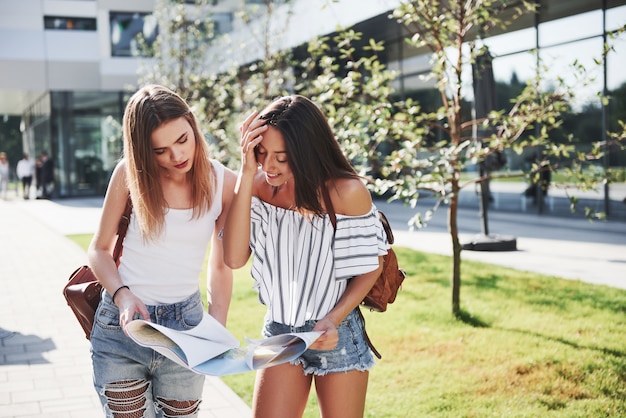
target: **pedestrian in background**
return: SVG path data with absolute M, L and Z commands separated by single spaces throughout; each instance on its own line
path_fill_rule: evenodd
M 220 234 L 233 194 L 236 174 L 210 158 L 207 143 L 189 106 L 181 97 L 165 87 L 150 85 L 141 89 L 130 98 L 123 117 L 123 158 L 114 169 L 105 197 L 100 223 L 88 250 L 89 263 L 105 290 L 96 315 L 91 337 L 94 383 L 107 417 L 136 416 L 157 417 L 197 417 L 205 376 L 191 371 L 149 348 L 140 346 L 125 334 L 124 328 L 132 319 L 141 318 L 176 330 L 186 330 L 198 325 L 204 314 L 199 280 L 208 246 L 211 241 L 208 271 L 207 299 L 209 313 L 225 326 L 232 290 L 232 270 L 225 265 Z M 112 254 L 119 221 L 130 195 L 132 203 L 130 223 L 123 244 L 123 252 L 117 269 Z
M 370 367 L 375 363 L 364 336 L 364 324 L 357 307 L 375 282 L 382 268 L 382 258 L 389 246 L 368 189 L 342 152 L 324 115 L 314 103 L 302 96 L 288 96 L 276 100 L 260 113 L 252 113 L 242 125 L 241 154 L 242 162 L 234 198 L 224 231 L 224 251 L 226 263 L 233 268 L 242 268 L 253 253 L 251 273 L 261 301 L 267 308 L 263 333 L 265 337 L 292 332 L 320 331 L 324 332 L 304 354 L 294 361 L 258 371 L 253 398 L 253 411 L 256 418 L 293 418 L 302 416 L 314 380 L 321 417 L 359 418 L 363 416 Z M 328 213 L 336 213 L 336 231 Z
M 24 199 L 29 199 L 30 195 L 31 186 L 33 178 L 35 171 L 35 166 L 32 160 L 30 160 L 28 153 L 23 153 L 23 158 L 18 161 L 16 168 L 16 174 L 22 185 L 22 195 Z
M 49 199 L 52 194 L 52 190 L 54 186 L 54 163 L 53 159 L 51 159 L 46 151 L 41 152 L 41 193 L 41 197 L 44 199 Z
M 7 198 L 8 187 L 10 176 L 10 168 L 7 156 L 5 152 L 0 152 L 0 195 L 5 201 Z
M 42 194 L 42 165 L 41 157 L 37 157 L 35 161 L 35 173 L 36 193 L 36 197 L 37 199 L 41 198 Z

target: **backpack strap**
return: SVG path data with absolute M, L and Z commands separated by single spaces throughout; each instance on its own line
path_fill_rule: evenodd
M 382 224 L 384 230 L 386 234 L 389 245 L 395 244 L 394 243 L 394 236 L 392 230 L 388 221 L 385 215 L 382 211 L 378 210 L 378 215 Z
M 337 220 L 333 205 L 326 187 L 322 187 L 322 194 L 325 204 L 327 212 L 329 216 L 335 232 L 336 230 Z M 363 335 L 364 339 L 369 347 L 373 353 L 377 358 L 381 359 L 382 357 L 371 341 L 367 333 L 365 325 L 365 319 L 361 311 L 359 305 L 355 308 L 357 312 L 363 325 Z M 391 231 L 387 220 L 381 212 L 378 213 L 382 215 L 381 220 L 384 218 L 383 226 L 386 225 L 385 230 L 389 227 L 388 237 Z M 391 235 L 391 239 L 393 240 L 393 235 Z
M 118 225 L 117 239 L 116 244 L 114 248 L 113 257 L 115 262 L 119 267 L 119 260 L 121 256 L 123 249 L 123 243 L 130 221 L 130 217 L 132 210 L 132 201 L 129 194 L 127 199 L 126 206 Z
M 363 326 L 363 335 L 366 342 L 369 347 L 373 353 L 378 359 L 382 359 L 382 356 L 379 351 L 375 348 L 368 335 L 366 331 L 365 320 L 364 316 L 363 315 L 359 306 L 357 306 L 356 310 L 362 322 Z

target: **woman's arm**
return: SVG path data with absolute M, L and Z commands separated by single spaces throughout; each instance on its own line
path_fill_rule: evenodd
M 120 309 L 120 324 L 123 328 L 134 316 L 138 312 L 144 319 L 149 320 L 150 316 L 143 302 L 134 296 L 129 289 L 125 289 L 112 255 L 116 240 L 119 223 L 128 199 L 128 190 L 125 179 L 125 164 L 122 160 L 114 169 L 105 197 L 99 224 L 88 249 L 88 261 L 98 280 L 105 288 L 110 295 L 115 295 L 115 303 Z
M 254 151 L 255 146 L 262 141 L 262 134 L 267 128 L 265 122 L 257 118 L 258 113 L 254 112 L 245 120 L 240 129 L 242 134 L 241 147 L 241 153 L 242 165 L 236 183 L 233 200 L 225 224 L 223 236 L 224 258 L 226 265 L 234 269 L 242 267 L 247 261 L 251 253 L 249 245 L 250 233 L 250 214 L 251 202 L 254 191 L 255 178 L 258 171 L 258 167 Z
M 318 321 L 314 329 L 316 331 L 326 331 L 310 348 L 325 350 L 334 348 L 338 341 L 337 327 L 352 310 L 357 307 L 370 290 L 382 271 L 382 257 L 379 257 L 379 263 L 378 268 L 370 272 L 355 277 L 349 280 L 346 290 L 333 309 L 323 318 Z M 372 201 L 369 192 L 359 179 L 341 179 L 335 181 L 336 187 L 328 189 L 334 207 L 337 213 L 352 216 L 358 216 L 368 213 L 371 209 Z
M 222 235 L 226 217 L 230 211 L 233 197 L 236 178 L 236 174 L 229 169 L 225 169 L 223 190 L 222 195 L 222 211 L 216 222 L 214 233 L 212 239 L 211 249 L 209 260 L 207 291 L 208 313 L 225 326 L 226 326 L 228 312 L 232 295 L 232 286 L 233 276 L 232 269 L 225 264 L 224 259 L 223 242 Z

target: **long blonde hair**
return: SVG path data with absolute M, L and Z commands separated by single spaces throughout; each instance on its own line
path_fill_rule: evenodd
M 198 218 L 207 212 L 211 207 L 215 185 L 215 177 L 209 155 L 208 145 L 198 126 L 197 120 L 188 105 L 179 95 L 165 87 L 157 85 L 147 85 L 136 92 L 129 100 L 123 117 L 124 155 L 126 162 L 126 175 L 127 183 L 133 205 L 133 212 L 138 220 L 141 233 L 144 240 L 152 240 L 158 237 L 163 229 L 167 205 L 160 182 L 160 169 L 155 158 L 151 141 L 151 134 L 164 123 L 183 117 L 189 122 L 196 139 L 196 145 L 194 161 L 191 170 L 186 174 L 191 185 L 192 195 L 193 218 Z

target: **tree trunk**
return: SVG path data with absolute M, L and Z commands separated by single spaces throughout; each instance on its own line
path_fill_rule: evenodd
M 452 313 L 457 318 L 461 316 L 460 307 L 461 265 L 461 245 L 459 241 L 457 219 L 458 207 L 459 181 L 456 175 L 451 182 L 451 191 L 452 193 L 449 205 L 448 214 L 448 224 L 449 232 L 451 237 L 453 253 L 453 269 L 451 281 L 452 299 Z

